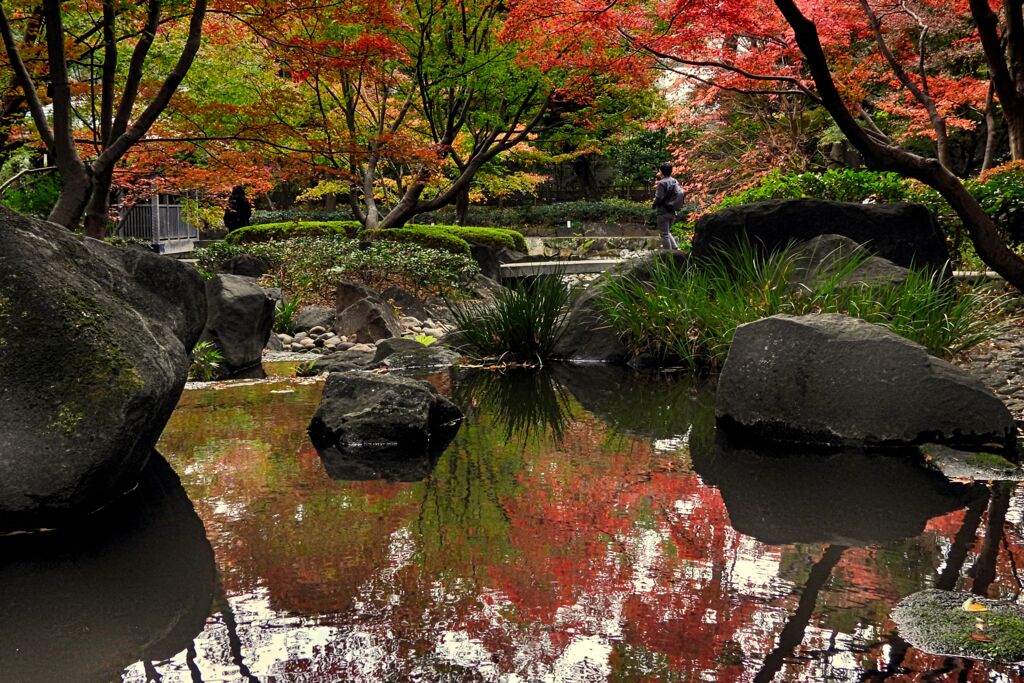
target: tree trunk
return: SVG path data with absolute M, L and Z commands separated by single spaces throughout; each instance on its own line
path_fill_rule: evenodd
M 455 203 L 456 217 L 456 224 L 464 226 L 466 223 L 470 202 L 469 189 L 467 188 L 460 190 L 456 197 Z
M 66 165 L 61 169 L 62 177 L 61 191 L 55 204 L 48 217 L 49 221 L 65 227 L 71 229 L 78 225 L 92 194 L 93 180 L 90 173 L 84 164 Z
M 363 177 L 363 188 L 365 208 L 365 217 L 364 228 L 370 230 L 378 228 L 380 225 L 379 213 L 377 209 L 374 194 L 375 169 L 377 161 L 372 155 L 367 164 Z
M 85 236 L 102 239 L 107 235 L 108 215 L 110 204 L 110 193 L 112 186 L 112 170 L 95 176 L 91 196 L 86 209 L 85 224 Z
M 572 162 L 570 162 L 584 198 L 589 201 L 594 201 L 598 199 L 599 195 L 598 181 L 590 159 L 590 155 L 586 155 L 575 158 Z
M 998 121 L 995 110 L 994 93 L 994 87 L 990 84 L 986 99 L 985 118 L 986 132 L 985 145 L 981 171 L 983 173 L 992 167 L 994 163 L 995 150 L 998 138 Z
M 1008 131 L 1011 156 L 1012 160 L 1024 160 L 1024 117 L 1023 112 L 1019 112 L 1007 110 L 1004 105 L 1004 116 Z

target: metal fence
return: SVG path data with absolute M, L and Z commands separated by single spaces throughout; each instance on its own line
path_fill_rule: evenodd
M 119 221 L 115 233 L 118 237 L 143 239 L 149 242 L 158 251 L 165 253 L 174 253 L 192 250 L 199 235 L 198 229 L 187 222 L 182 217 L 177 195 L 159 194 L 154 196 L 147 202 L 141 203 L 122 209 Z

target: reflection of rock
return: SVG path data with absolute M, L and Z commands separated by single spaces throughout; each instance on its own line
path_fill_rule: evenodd
M 786 442 L 839 446 L 902 447 L 931 442 L 971 448 L 989 445 L 1013 451 L 1017 432 L 1010 412 L 980 381 L 947 362 L 933 357 L 922 347 L 881 326 L 836 314 L 794 316 L 778 315 L 738 327 L 719 380 L 715 411 L 721 424 L 760 438 Z
M 338 473 L 346 471 L 368 475 L 350 478 L 367 478 L 375 472 L 397 472 L 396 478 L 402 478 L 405 465 L 399 461 L 411 462 L 440 453 L 457 431 L 463 415 L 457 407 L 438 393 L 429 383 L 405 377 L 368 375 L 357 373 L 331 373 L 326 383 L 320 405 L 309 426 L 310 436 L 329 470 Z M 418 471 L 418 465 L 411 464 L 412 471 Z
M 992 600 L 964 592 L 930 589 L 915 593 L 903 599 L 892 612 L 892 618 L 896 623 L 901 637 L 914 646 L 928 653 L 939 655 L 978 658 L 1004 663 L 1024 662 L 1024 608 L 1007 600 Z M 964 605 L 984 606 L 985 610 L 971 611 Z M 982 638 L 973 638 L 973 634 L 981 634 Z
M 0 529 L 60 525 L 66 517 L 94 511 L 134 485 L 182 392 L 189 364 L 187 355 L 199 337 L 207 312 L 202 280 L 195 270 L 179 262 L 139 249 L 121 249 L 76 235 L 51 223 L 29 219 L 0 207 Z
M 357 446 L 333 445 L 317 449 L 328 476 L 336 480 L 366 481 L 378 479 L 405 482 L 420 481 L 430 476 L 440 456 L 454 437 L 458 428 L 457 424 L 453 429 L 444 430 L 434 435 L 426 450 L 367 445 Z
M 582 407 L 616 430 L 627 433 L 642 435 L 657 439 L 683 436 L 689 433 L 691 441 L 708 435 L 714 428 L 714 396 L 709 392 L 700 390 L 698 384 L 689 376 L 642 373 L 626 368 L 607 365 L 589 365 L 585 366 L 555 365 L 553 371 L 555 378 L 572 394 Z
M 185 648 L 204 627 L 214 596 L 216 580 L 214 557 L 202 525 L 173 470 L 159 455 L 152 455 L 138 488 L 111 506 L 64 532 L 0 538 L 0 680 L 22 683 L 84 682 L 120 680 L 120 670 L 136 661 L 168 659 Z
M 691 454 L 694 468 L 705 483 L 718 488 L 728 509 L 732 525 L 736 530 L 769 544 L 813 543 L 863 546 L 920 535 L 929 519 L 962 508 L 972 499 L 984 493 L 984 487 L 950 483 L 943 476 L 905 457 L 866 454 L 861 452 L 842 452 L 829 455 L 802 452 L 768 453 L 737 447 L 720 434 L 707 449 L 692 443 Z

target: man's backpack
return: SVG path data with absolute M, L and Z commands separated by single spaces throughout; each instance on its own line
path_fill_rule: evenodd
M 685 205 L 686 201 L 684 192 L 678 182 L 670 184 L 673 189 L 673 193 L 665 199 L 665 205 L 675 211 L 682 209 Z

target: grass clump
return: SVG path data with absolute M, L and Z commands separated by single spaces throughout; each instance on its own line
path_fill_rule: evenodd
M 606 318 L 635 352 L 648 352 L 664 360 L 674 360 L 694 369 L 714 369 L 723 363 L 737 326 L 777 314 L 840 313 L 878 324 L 922 345 L 934 356 L 949 357 L 994 337 L 999 327 L 996 311 L 999 301 L 942 280 L 938 275 L 912 270 L 903 283 L 862 284 L 851 278 L 867 256 L 862 252 L 833 259 L 828 269 L 816 275 L 809 284 L 796 281 L 800 260 L 793 247 L 765 254 L 746 242 L 731 251 L 704 263 L 655 260 L 647 277 L 626 276 L 604 284 L 599 301 Z
M 191 362 L 187 377 L 191 381 L 202 381 L 206 382 L 214 380 L 220 373 L 224 359 L 222 353 L 212 341 L 201 341 L 194 347 L 191 357 Z
M 275 305 L 275 311 L 273 329 L 275 333 L 291 335 L 295 333 L 295 328 L 294 317 L 298 310 L 301 301 L 300 297 L 296 296 L 289 301 L 278 300 Z
M 521 282 L 497 292 L 493 302 L 448 302 L 456 326 L 458 345 L 462 352 L 481 358 L 509 358 L 515 360 L 542 360 L 549 357 L 558 341 L 564 333 L 572 291 L 558 274 L 539 276 L 529 282 Z

